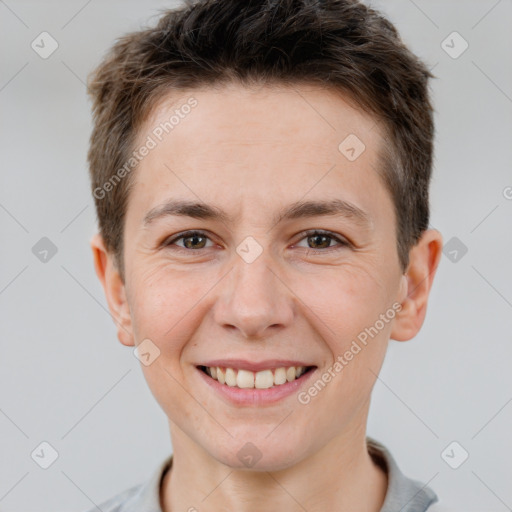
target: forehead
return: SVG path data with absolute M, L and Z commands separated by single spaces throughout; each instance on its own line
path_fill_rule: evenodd
M 337 198 L 337 186 L 355 205 L 359 199 L 353 195 L 362 189 L 374 197 L 382 193 L 382 183 L 376 171 L 380 165 L 379 151 L 383 143 L 381 127 L 375 120 L 337 92 L 316 86 L 278 87 L 246 87 L 232 84 L 219 87 L 169 93 L 157 103 L 138 133 L 138 147 L 151 139 L 153 147 L 140 163 L 135 178 L 135 189 L 145 196 L 144 206 L 147 210 L 165 199 L 185 196 L 189 199 L 208 198 L 219 204 L 231 196 L 234 208 L 250 198 L 260 208 L 273 202 L 292 202 L 311 194 L 330 195 L 332 199 Z
M 158 139 L 173 135 L 174 139 L 193 145 L 196 139 L 191 132 L 198 129 L 197 135 L 208 135 L 208 139 L 201 140 L 201 145 L 210 142 L 213 146 L 220 142 L 226 142 L 226 135 L 240 143 L 257 144 L 291 142 L 305 139 L 319 145 L 319 149 L 334 145 L 350 134 L 356 134 L 367 145 L 376 146 L 381 136 L 381 127 L 373 116 L 361 110 L 351 98 L 335 90 L 314 85 L 285 86 L 281 85 L 244 86 L 231 83 L 206 88 L 183 91 L 173 91 L 162 97 L 153 107 L 138 134 L 140 138 L 152 133 Z M 200 126 L 206 118 L 212 124 Z

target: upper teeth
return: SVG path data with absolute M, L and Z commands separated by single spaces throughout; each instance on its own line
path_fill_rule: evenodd
M 213 378 L 222 384 L 226 384 L 229 386 L 243 388 L 251 388 L 264 389 L 272 387 L 274 385 L 281 385 L 294 380 L 302 375 L 305 371 L 307 367 L 302 366 L 298 367 L 287 367 L 276 368 L 274 372 L 270 369 L 257 372 L 239 369 L 214 367 L 206 367 L 206 372 Z

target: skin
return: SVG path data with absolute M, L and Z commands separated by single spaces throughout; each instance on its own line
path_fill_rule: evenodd
M 154 109 L 140 132 L 140 142 L 192 95 L 199 103 L 139 165 L 127 209 L 124 239 L 125 280 L 124 284 L 99 234 L 91 240 L 96 272 L 103 286 L 121 343 L 133 347 L 148 338 L 160 349 L 160 356 L 142 371 L 153 394 L 168 417 L 174 454 L 172 469 L 166 474 L 160 494 L 164 512 L 191 510 L 251 512 L 277 510 L 317 512 L 326 510 L 378 512 L 384 502 L 388 475 L 373 462 L 366 449 L 366 428 L 371 392 L 384 359 L 389 338 L 404 342 L 416 336 L 425 318 L 428 297 L 442 250 L 442 237 L 437 230 L 427 230 L 410 253 L 410 265 L 403 274 L 396 249 L 396 222 L 391 198 L 376 171 L 383 132 L 374 119 L 353 106 L 337 93 L 313 86 L 245 88 L 236 84 L 220 88 L 196 90 L 164 98 Z M 395 304 L 401 304 L 401 311 L 306 405 L 299 403 L 295 393 L 271 406 L 234 406 L 205 385 L 195 366 L 210 359 L 228 357 L 256 360 L 273 358 L 309 360 L 319 377 L 348 349 L 356 336 Z M 364 210 L 370 219 L 366 226 L 341 216 L 317 216 L 274 223 L 274 216 L 285 206 L 299 200 L 324 200 L 341 198 Z M 170 199 L 187 199 L 216 205 L 232 217 L 232 223 L 217 220 L 170 216 L 142 225 L 146 212 Z M 337 148 L 349 134 L 355 134 L 367 147 L 352 163 Z M 262 254 L 248 265 L 235 249 L 249 235 L 261 245 Z M 250 440 L 263 455 L 254 467 L 247 468 L 236 454 Z M 204 231 L 207 239 L 180 239 L 167 246 L 161 243 L 190 228 Z M 319 228 L 351 243 L 340 245 L 335 239 L 319 240 L 300 233 Z

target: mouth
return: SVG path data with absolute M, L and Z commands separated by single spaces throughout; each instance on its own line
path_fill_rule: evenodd
M 240 389 L 266 389 L 279 387 L 298 380 L 316 368 L 316 366 L 292 366 L 266 369 L 255 372 L 249 370 L 226 367 L 212 366 L 204 366 L 200 365 L 196 367 L 213 380 L 222 385 Z

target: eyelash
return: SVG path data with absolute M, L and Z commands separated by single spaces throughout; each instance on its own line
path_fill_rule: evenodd
M 345 247 L 349 247 L 351 244 L 346 240 L 335 235 L 330 232 L 321 230 L 307 230 L 299 234 L 300 237 L 299 242 L 306 238 L 321 235 L 336 241 L 340 245 L 323 249 L 304 248 L 309 252 L 320 253 L 329 252 L 333 250 L 338 250 Z M 171 239 L 164 241 L 162 245 L 165 247 L 169 247 L 179 240 L 195 236 L 199 236 L 204 237 L 211 241 L 205 232 L 197 230 L 191 230 L 182 233 Z M 173 250 L 189 252 L 197 251 L 201 249 L 189 249 L 182 247 L 176 246 Z

